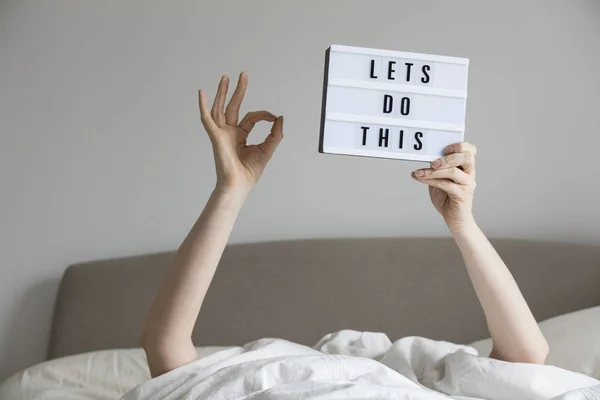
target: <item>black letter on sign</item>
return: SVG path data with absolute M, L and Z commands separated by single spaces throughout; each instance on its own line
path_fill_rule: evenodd
M 412 63 L 405 63 L 405 64 L 407 67 L 406 81 L 409 82 L 410 80 L 411 67 L 415 64 Z
M 400 131 L 399 142 L 399 148 L 402 149 L 403 147 L 403 140 L 404 130 L 401 129 Z
M 424 83 L 428 83 L 430 80 L 429 74 L 426 72 L 430 70 L 430 66 L 428 65 L 423 65 L 422 70 L 424 77 L 421 78 L 421 82 Z
M 392 68 L 393 64 L 397 63 L 394 61 L 389 61 L 388 66 L 388 79 L 392 80 L 396 80 L 395 79 L 391 74 L 396 71 L 393 69 Z
M 366 145 L 367 133 L 368 129 L 369 131 L 369 127 L 364 127 L 363 125 L 361 128 L 363 132 L 362 139 L 362 145 L 364 146 Z
M 373 59 L 371 60 L 370 69 L 370 77 L 376 79 L 377 79 L 377 75 L 376 77 L 374 73 L 375 64 L 375 60 Z
M 391 113 L 391 112 L 393 108 L 393 97 L 390 95 L 386 95 L 388 94 L 384 95 L 383 113 Z
M 413 146 L 415 150 L 421 150 L 423 147 L 422 143 L 420 139 L 421 138 L 423 137 L 423 133 L 421 132 L 416 132 L 415 135 L 415 139 L 417 143 Z
M 401 101 L 400 113 L 403 115 L 408 115 L 410 111 L 410 98 L 406 97 L 403 97 Z
M 379 147 L 382 147 L 382 144 L 385 143 L 383 146 L 384 147 L 388 147 L 388 140 L 389 132 L 389 128 L 385 128 L 385 135 L 384 132 L 384 128 L 380 128 L 379 139 Z

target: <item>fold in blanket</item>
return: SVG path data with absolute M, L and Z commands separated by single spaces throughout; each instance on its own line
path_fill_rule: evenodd
M 385 334 L 344 330 L 324 336 L 313 348 L 278 339 L 260 339 L 244 346 L 224 350 L 183 366 L 143 383 L 125 395 L 122 400 L 164 400 L 187 399 L 193 400 L 252 399 L 403 399 L 407 400 L 470 399 L 589 400 L 600 399 L 600 381 L 584 375 L 551 366 L 502 362 L 478 355 L 475 349 L 442 341 L 435 341 L 419 337 L 408 337 L 392 342 Z

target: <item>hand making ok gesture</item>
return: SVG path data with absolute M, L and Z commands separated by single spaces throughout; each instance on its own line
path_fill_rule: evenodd
M 278 117 L 267 111 L 255 111 L 247 113 L 243 119 L 238 123 L 240 107 L 245 94 L 248 82 L 248 75 L 242 72 L 239 77 L 238 84 L 225 110 L 225 104 L 229 81 L 227 77 L 223 76 L 219 84 L 217 93 L 211 111 L 207 105 L 206 94 L 204 90 L 199 90 L 199 103 L 202 122 L 210 138 L 213 148 L 217 177 L 217 186 L 221 188 L 237 187 L 249 190 L 258 180 L 275 150 L 283 137 L 283 116 Z M 257 145 L 246 145 L 247 138 L 255 124 L 260 121 L 267 121 L 273 123 L 271 131 L 264 141 Z

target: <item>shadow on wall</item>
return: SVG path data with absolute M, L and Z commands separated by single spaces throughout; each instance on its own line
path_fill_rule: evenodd
M 16 372 L 42 361 L 42 359 L 30 359 L 24 358 L 24 354 L 42 354 L 45 358 L 50 330 L 54 304 L 60 281 L 60 276 L 38 282 L 26 290 L 20 301 L 14 308 L 14 312 L 9 321 L 5 342 L 0 344 L 0 359 L 1 363 L 0 374 L 0 383 Z M 40 327 L 46 330 L 40 334 Z M 46 338 L 44 341 L 39 338 Z

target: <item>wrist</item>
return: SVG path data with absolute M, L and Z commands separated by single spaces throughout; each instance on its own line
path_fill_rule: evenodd
M 477 232 L 479 228 L 473 216 L 471 215 L 458 223 L 452 224 L 448 224 L 448 227 L 452 235 L 455 239 L 462 239 L 468 237 Z
M 214 189 L 213 193 L 220 196 L 233 197 L 243 198 L 245 199 L 248 195 L 252 188 L 252 185 L 237 185 L 233 186 L 217 184 Z

